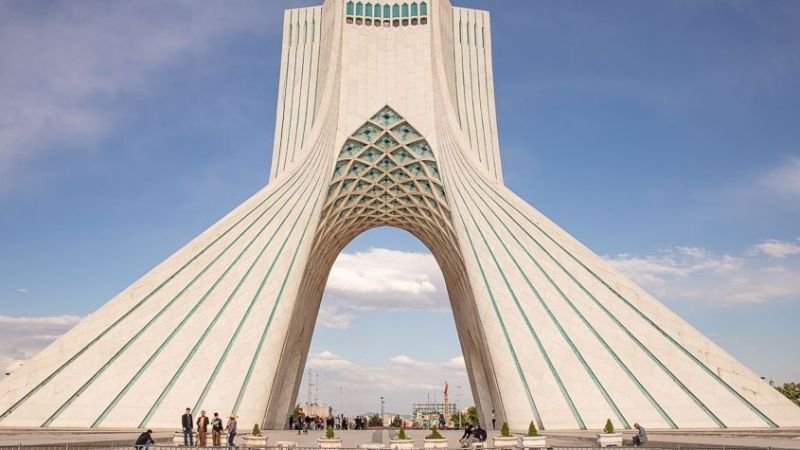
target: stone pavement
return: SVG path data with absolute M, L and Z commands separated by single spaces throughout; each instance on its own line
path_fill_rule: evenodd
M 647 447 L 683 448 L 738 447 L 800 450 L 800 429 L 782 429 L 780 430 L 746 430 L 700 431 L 682 430 L 649 432 L 650 442 Z M 47 445 L 54 446 L 68 443 L 73 446 L 131 446 L 140 432 L 97 430 L 75 430 L 71 431 L 31 429 L 0 429 L 0 446 L 38 446 Z M 596 445 L 596 431 L 581 431 L 579 432 L 546 432 L 549 447 L 591 447 Z M 378 441 L 388 445 L 388 439 L 396 432 L 392 430 L 371 430 L 359 431 L 350 430 L 335 432 L 343 441 L 343 448 L 350 449 L 357 448 L 359 444 L 367 444 Z M 317 446 L 317 439 L 324 436 L 324 431 L 320 430 L 298 435 L 296 431 L 282 430 L 265 430 L 264 434 L 269 437 L 268 445 L 273 445 L 278 441 L 296 441 L 299 447 L 313 448 Z M 458 448 L 458 438 L 462 435 L 460 430 L 443 430 L 442 435 L 448 439 L 449 448 Z M 173 433 L 169 431 L 157 431 L 154 435 L 158 446 L 171 445 Z M 407 430 L 408 436 L 413 439 L 416 447 L 422 447 L 423 440 L 428 431 L 422 430 Z M 499 431 L 489 431 L 489 445 L 491 445 L 491 437 L 499 435 Z M 625 441 L 627 445 L 633 433 L 625 431 Z

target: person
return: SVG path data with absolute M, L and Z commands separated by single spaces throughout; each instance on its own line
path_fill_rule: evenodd
M 496 428 L 496 416 L 495 411 L 496 410 L 492 409 L 492 413 L 491 417 L 492 427 L 494 431 Z
M 136 450 L 147 450 L 150 446 L 154 444 L 154 440 L 152 438 L 152 430 L 148 429 L 147 431 L 142 433 L 137 439 L 135 443 Z
M 637 423 L 635 423 L 634 426 L 638 433 L 633 436 L 633 445 L 638 446 L 642 445 L 648 441 L 647 433 L 644 427 Z
M 237 433 L 237 423 L 235 415 L 231 415 L 228 421 L 226 426 L 226 430 L 228 434 L 228 448 L 234 448 L 235 444 L 234 440 Z
M 205 410 L 202 410 L 197 422 L 198 430 L 197 435 L 198 433 L 198 438 L 199 446 L 204 447 L 207 445 L 207 428 L 209 423 L 209 419 L 205 414 Z
M 214 412 L 214 418 L 211 423 L 212 431 L 212 444 L 215 448 L 221 446 L 221 434 L 223 430 L 223 425 L 221 420 L 217 412 Z
M 460 444 L 464 447 L 468 446 L 467 445 L 467 441 L 471 438 L 473 432 L 473 428 L 472 424 L 467 424 L 465 428 L 464 427 L 464 432 L 462 436 L 459 440 Z
M 487 437 L 486 431 L 481 428 L 479 424 L 470 430 L 470 435 L 466 438 L 462 444 L 463 447 L 469 447 L 473 444 L 479 442 L 485 442 Z M 466 435 L 466 429 L 465 432 Z
M 485 442 L 487 438 L 487 432 L 478 425 L 477 425 L 473 431 L 473 435 L 476 440 L 480 442 Z
M 193 419 L 191 413 L 191 409 L 187 407 L 185 413 L 182 417 L 182 426 L 184 437 L 184 446 L 194 446 L 193 433 Z
M 298 415 L 297 424 L 298 435 L 300 435 L 303 429 L 304 422 L 305 420 L 305 414 L 301 407 L 298 411 Z

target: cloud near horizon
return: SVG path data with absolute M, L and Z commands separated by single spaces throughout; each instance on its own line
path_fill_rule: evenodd
M 365 252 L 341 253 L 334 264 L 327 284 L 318 321 L 321 326 L 337 329 L 347 329 L 355 317 L 369 311 L 395 311 L 422 310 L 440 312 L 447 312 L 450 308 L 443 277 L 436 261 L 430 253 L 420 253 L 378 248 L 371 248 Z
M 704 248 L 694 247 L 675 247 L 663 250 L 654 255 L 617 254 L 605 258 L 615 267 L 660 299 L 666 301 L 694 301 L 707 304 L 729 305 L 761 303 L 773 301 L 800 301 L 800 240 L 786 241 L 769 239 L 751 247 L 739 255 L 717 254 Z
M 19 367 L 26 361 L 66 332 L 79 322 L 83 318 L 72 315 L 66 315 L 47 317 L 15 317 L 0 315 L 0 368 L 4 369 L 3 373 L 10 372 Z
M 342 409 L 349 414 L 355 414 L 377 411 L 376 392 L 381 392 L 386 397 L 386 412 L 399 412 L 409 410 L 411 402 L 424 402 L 429 395 L 441 402 L 445 382 L 449 383 L 450 401 L 458 400 L 463 405 L 471 404 L 472 400 L 463 356 L 454 357 L 445 361 L 427 361 L 419 360 L 412 356 L 400 354 L 390 357 L 386 363 L 373 365 L 361 364 L 346 359 L 328 350 L 309 354 L 306 367 L 321 379 L 319 390 L 320 402 L 332 404 L 336 410 Z M 307 395 L 308 378 L 301 385 L 298 402 L 306 401 Z

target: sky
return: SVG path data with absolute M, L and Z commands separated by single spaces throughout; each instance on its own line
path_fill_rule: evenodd
M 800 300 L 800 26 L 800 1 L 782 1 L 463 1 L 455 5 L 491 10 L 495 89 L 505 184 L 650 292 L 757 373 L 777 382 L 800 381 L 800 327 L 796 326 Z M 318 4 L 314 2 L 68 1 L 0 1 L 0 366 L 12 368 L 31 356 L 262 187 L 268 179 L 275 114 L 283 8 Z M 380 228 L 363 234 L 343 250 L 329 278 L 307 365 L 312 371 L 312 397 L 352 414 L 379 410 L 379 396 L 386 396 L 386 411 L 409 413 L 410 403 L 438 399 L 447 380 L 452 398 L 464 406 L 472 401 L 442 275 L 425 246 L 404 231 Z M 306 379 L 297 400 L 308 398 Z

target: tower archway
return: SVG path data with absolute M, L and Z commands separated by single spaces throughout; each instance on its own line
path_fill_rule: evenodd
M 267 411 L 264 420 L 266 427 L 279 427 L 285 424 L 298 393 L 327 278 L 338 255 L 354 238 L 371 229 L 384 226 L 394 227 L 410 233 L 422 242 L 431 252 L 443 274 L 465 362 L 471 375 L 471 388 L 477 405 L 492 404 L 492 374 L 486 372 L 487 344 L 478 322 L 478 315 L 462 258 L 456 241 L 449 204 L 435 155 L 428 141 L 406 120 L 388 105 L 377 112 L 346 139 L 337 156 L 307 268 L 304 273 L 287 344 L 279 365 L 278 378 L 284 379 L 291 390 L 274 390 L 276 396 L 268 402 L 276 408 Z

